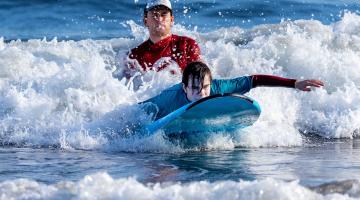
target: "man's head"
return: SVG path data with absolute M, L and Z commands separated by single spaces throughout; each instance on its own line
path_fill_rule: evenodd
M 183 89 L 186 94 L 187 98 L 191 101 L 195 101 L 208 96 L 210 95 L 210 90 L 212 78 L 211 72 L 207 65 L 205 63 L 201 62 L 192 62 L 187 65 L 183 73 L 182 80 Z
M 171 28 L 172 26 L 174 21 L 174 17 L 172 13 L 172 9 L 171 4 L 169 0 L 148 0 L 148 2 L 144 10 L 144 18 L 143 20 L 145 25 L 149 30 L 150 36 L 163 37 L 167 36 L 171 34 Z

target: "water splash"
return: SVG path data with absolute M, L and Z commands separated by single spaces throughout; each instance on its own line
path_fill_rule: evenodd
M 125 38 L 116 38 L 109 40 L 85 40 L 79 41 L 37 40 L 4 42 L 4 38 L 0 40 L 0 142 L 5 145 L 32 146 L 59 146 L 65 148 L 94 149 L 113 149 L 121 143 L 119 150 L 142 151 L 164 151 L 175 151 L 180 148 L 160 139 L 143 142 L 135 139 L 128 147 L 121 141 L 112 142 L 118 130 L 125 130 L 129 124 L 150 124 L 151 118 L 145 114 L 137 104 L 159 93 L 164 89 L 180 81 L 180 76 L 170 76 L 168 72 L 155 73 L 151 72 L 137 78 L 140 83 L 138 90 L 133 90 L 120 75 L 123 66 L 121 61 L 125 56 L 127 51 L 147 38 L 146 29 L 133 22 L 127 22 L 133 31 L 133 39 Z M 229 78 L 258 73 L 271 74 L 300 79 L 307 78 L 321 79 L 326 83 L 326 87 L 308 93 L 282 88 L 257 88 L 247 94 L 260 102 L 263 112 L 258 122 L 253 126 L 235 133 L 235 137 L 228 140 L 222 136 L 208 141 L 208 148 L 233 148 L 237 146 L 255 147 L 266 146 L 296 146 L 302 144 L 302 133 L 316 134 L 328 138 L 350 138 L 359 136 L 360 114 L 358 103 L 360 78 L 359 68 L 360 58 L 360 16 L 353 13 L 345 13 L 341 20 L 331 25 L 325 25 L 315 20 L 284 21 L 278 24 L 261 25 L 250 29 L 243 29 L 239 27 L 225 28 L 212 32 L 202 33 L 195 30 L 189 30 L 177 24 L 174 27 L 174 34 L 187 35 L 196 39 L 200 45 L 204 59 L 209 65 L 215 78 Z M 156 150 L 158 142 L 163 144 Z

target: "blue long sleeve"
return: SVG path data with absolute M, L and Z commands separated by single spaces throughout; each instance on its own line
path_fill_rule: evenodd
M 242 76 L 244 77 L 233 78 L 235 79 L 217 80 L 213 80 L 211 86 L 211 95 L 229 93 L 237 93 L 244 94 L 250 91 L 252 87 L 252 76 Z
M 153 113 L 155 116 L 155 120 L 161 118 L 183 106 L 190 103 L 186 96 L 186 95 L 182 88 L 182 83 L 173 86 L 165 90 L 158 95 L 139 104 L 144 104 L 144 110 L 149 114 Z M 213 80 L 211 84 L 211 95 L 227 93 L 238 93 L 243 94 L 247 92 L 251 89 L 252 84 L 252 80 L 251 76 L 238 77 L 240 78 L 224 80 Z
M 187 100 L 186 95 L 182 88 L 182 84 L 177 84 L 165 90 L 158 95 L 139 104 L 144 104 L 146 113 L 154 113 L 155 115 L 155 119 L 158 119 L 165 116 L 171 112 L 177 109 L 190 102 Z M 151 103 L 153 104 L 148 104 L 146 103 Z

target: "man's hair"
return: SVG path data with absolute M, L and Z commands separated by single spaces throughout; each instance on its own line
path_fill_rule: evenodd
M 144 18 L 148 17 L 147 16 L 147 14 L 149 11 L 163 8 L 167 9 L 170 13 L 171 16 L 173 16 L 172 10 L 167 7 L 162 5 L 158 5 L 158 6 L 151 7 L 150 9 L 147 9 L 145 6 L 144 11 Z
M 210 81 L 212 81 L 212 77 L 211 72 L 209 68 L 206 64 L 202 62 L 196 61 L 197 62 L 192 62 L 188 64 L 183 72 L 182 78 L 182 82 L 185 86 L 186 88 L 188 85 L 190 76 L 192 77 L 192 81 L 191 79 L 192 84 L 194 84 L 194 80 L 198 79 L 201 84 L 201 88 L 200 88 L 201 90 L 203 86 L 203 82 L 206 75 L 209 75 Z

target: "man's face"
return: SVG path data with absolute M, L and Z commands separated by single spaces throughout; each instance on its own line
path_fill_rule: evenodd
M 174 18 L 171 14 L 170 10 L 165 7 L 159 7 L 148 11 L 147 14 L 144 19 L 144 23 L 147 28 L 148 28 L 151 35 L 160 36 L 166 36 L 171 34 L 171 29 L 174 19 Z
M 203 86 L 201 89 L 201 81 L 200 83 L 199 79 L 194 79 L 194 84 L 192 81 L 192 76 L 190 76 L 188 81 L 188 85 L 186 88 L 184 84 L 183 83 L 183 88 L 187 96 L 188 100 L 192 101 L 196 101 L 205 97 L 211 96 L 210 95 L 210 89 L 211 85 L 210 76 L 208 75 L 207 74 L 204 78 L 203 82 Z

